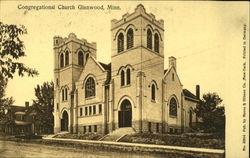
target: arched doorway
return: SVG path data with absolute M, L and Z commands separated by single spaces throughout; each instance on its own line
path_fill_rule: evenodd
M 68 131 L 68 114 L 65 110 L 62 115 L 61 124 L 61 131 Z
M 131 104 L 129 100 L 125 99 L 126 100 L 123 100 L 120 106 L 120 109 L 118 113 L 119 128 L 124 127 L 131 127 L 132 125 L 132 108 Z

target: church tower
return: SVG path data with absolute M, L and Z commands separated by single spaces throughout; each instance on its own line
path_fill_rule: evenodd
M 136 8 L 134 12 L 130 14 L 124 14 L 120 20 L 115 19 L 111 21 L 111 38 L 112 58 L 111 56 L 112 64 L 112 92 L 113 96 L 112 105 L 113 112 L 110 117 L 110 126 L 111 130 L 122 127 L 132 127 L 137 131 L 147 131 L 151 129 L 156 129 L 161 130 L 162 115 L 161 111 L 162 107 L 162 80 L 164 72 L 164 20 L 157 20 L 152 13 L 147 13 L 143 5 L 139 4 Z M 157 129 L 152 127 L 157 126 Z
M 54 37 L 54 84 L 55 93 L 54 100 L 54 132 L 56 133 L 62 131 L 67 131 L 72 132 L 77 130 L 77 112 L 75 94 L 76 94 L 75 87 L 75 82 L 77 82 L 81 73 L 84 71 L 84 67 L 87 60 L 90 56 L 96 57 L 96 43 L 89 43 L 84 39 L 78 39 L 74 33 L 70 33 L 67 38 L 58 37 L 58 36 Z

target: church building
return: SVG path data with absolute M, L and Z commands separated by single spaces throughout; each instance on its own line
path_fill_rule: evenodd
M 131 127 L 137 132 L 172 133 L 179 133 L 189 131 L 195 123 L 197 119 L 194 110 L 199 100 L 199 86 L 196 86 L 196 96 L 186 89 L 184 89 L 176 70 L 177 64 L 175 56 L 169 57 L 168 69 L 164 71 L 164 21 L 156 19 L 155 15 L 151 13 L 147 13 L 143 5 L 140 4 L 136 7 L 134 12 L 130 14 L 125 14 L 118 20 L 115 19 L 111 21 L 111 63 L 107 64 L 97 61 L 97 50 L 96 43 L 91 43 L 84 39 L 79 39 L 75 34 L 71 33 L 65 38 L 54 36 L 54 80 L 55 85 L 54 112 L 54 132 L 68 131 L 72 133 L 95 133 L 106 134 L 118 129 L 126 127 Z

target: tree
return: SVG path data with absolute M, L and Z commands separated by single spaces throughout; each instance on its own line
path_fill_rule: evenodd
M 26 28 L 22 25 L 19 27 L 15 25 L 10 25 L 1 23 L 0 21 L 0 72 L 4 78 L 13 78 L 14 73 L 17 71 L 19 76 L 24 76 L 25 72 L 26 73 L 30 76 L 38 75 L 38 71 L 34 69 L 28 67 L 24 64 L 22 62 L 18 62 L 17 60 L 25 56 L 25 49 L 24 42 L 18 37 L 25 34 L 27 34 L 27 32 Z
M 5 96 L 5 92 L 7 84 L 7 79 L 6 81 L 0 72 L 0 120 L 6 121 L 6 118 L 7 120 L 5 113 L 6 115 L 5 110 L 9 109 L 7 108 L 14 103 L 14 101 L 12 97 L 7 97 Z
M 36 98 L 37 99 L 33 100 L 33 105 L 37 112 L 38 112 L 36 116 L 36 123 L 40 125 L 42 127 L 48 129 L 47 133 L 51 133 L 54 126 L 53 109 L 54 111 L 54 86 L 53 82 L 45 82 L 41 85 L 37 85 L 35 89 L 35 94 Z
M 206 132 L 215 132 L 223 134 L 225 133 L 225 113 L 224 106 L 219 105 L 221 104 L 223 100 L 220 98 L 218 94 L 214 93 L 206 93 L 208 94 L 204 94 L 202 99 L 198 105 L 197 106 L 195 110 L 197 117 L 201 118 L 201 128 Z

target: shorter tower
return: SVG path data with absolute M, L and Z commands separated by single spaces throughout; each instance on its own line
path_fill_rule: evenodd
M 85 63 L 91 55 L 96 59 L 96 43 L 90 43 L 86 41 L 88 40 L 82 39 L 78 39 L 74 33 L 70 33 L 67 38 L 58 37 L 58 36 L 54 37 L 54 81 L 55 85 L 54 114 L 55 118 L 54 122 L 55 126 L 54 131 L 56 133 L 60 131 L 72 131 L 74 126 L 78 122 L 73 118 L 74 103 L 74 99 L 75 83 L 78 79 L 80 75 L 84 70 Z

